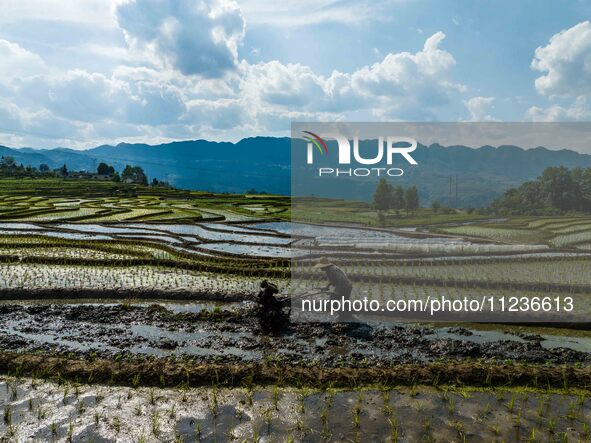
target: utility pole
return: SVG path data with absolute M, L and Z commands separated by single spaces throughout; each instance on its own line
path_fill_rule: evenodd
M 449 200 L 449 206 L 451 206 L 453 205 L 452 194 L 452 177 L 450 174 L 449 179 L 449 197 L 448 202 Z
M 459 207 L 458 194 L 458 183 L 459 177 L 457 173 L 456 175 L 455 192 L 455 198 L 456 202 L 455 203 L 455 207 L 457 208 Z

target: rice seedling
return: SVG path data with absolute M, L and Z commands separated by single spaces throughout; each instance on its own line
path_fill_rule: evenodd
M 74 424 L 71 420 L 68 424 L 67 437 L 66 436 L 67 440 L 68 443 L 72 443 L 74 434 Z
M 515 407 L 516 398 L 514 393 L 513 392 L 509 401 L 506 405 L 507 409 L 509 412 L 509 413 L 513 414 Z
M 361 420 L 361 408 L 359 404 L 356 404 L 353 409 L 353 414 L 352 412 L 353 417 L 352 422 L 353 426 L 356 430 L 360 428 Z
M 161 428 L 160 427 L 160 417 L 157 411 L 155 412 L 154 412 L 151 418 L 151 426 L 152 434 L 157 437 L 160 435 Z
M 7 426 L 11 426 L 12 424 L 12 410 L 10 406 L 5 406 L 3 416 L 3 420 L 4 422 Z
M 455 408 L 456 406 L 454 397 L 450 397 L 448 403 L 447 407 L 448 413 L 449 415 L 453 415 L 455 412 Z
M 275 385 L 273 388 L 272 393 L 272 401 L 274 409 L 277 410 L 279 409 L 278 404 L 279 404 L 280 394 L 278 386 Z
M 556 417 L 549 417 L 547 425 L 548 431 L 550 434 L 554 434 L 556 431 L 557 420 Z

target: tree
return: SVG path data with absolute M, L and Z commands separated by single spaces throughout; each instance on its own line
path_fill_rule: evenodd
M 97 174 L 102 175 L 112 175 L 116 172 L 115 171 L 114 167 L 107 164 L 103 162 L 102 162 L 98 165 L 97 170 Z
M 419 208 L 419 200 L 418 191 L 415 185 L 406 190 L 405 196 L 406 212 L 413 212 Z
M 551 167 L 544 170 L 542 174 L 535 180 L 523 183 L 521 186 L 507 190 L 503 196 L 493 201 L 488 209 L 495 214 L 508 215 L 543 215 L 562 214 L 569 211 L 591 212 L 591 168 L 576 168 L 571 171 L 564 167 Z
M 15 159 L 11 156 L 2 156 L 0 160 L 0 168 L 5 169 L 13 169 L 17 168 Z
M 39 169 L 40 172 L 45 173 L 49 171 L 50 169 L 48 165 L 44 163 L 42 164 L 40 164 Z
M 573 179 L 569 170 L 565 167 L 551 167 L 544 170 L 541 177 L 542 188 L 547 196 L 550 205 L 562 211 L 576 209 L 577 201 L 581 196 L 581 191 L 578 185 Z
M 130 180 L 135 183 L 140 183 L 146 185 L 148 182 L 147 177 L 141 167 L 135 166 L 126 165 L 126 166 L 121 176 L 121 180 L 125 181 Z
M 395 186 L 392 191 L 391 196 L 390 208 L 396 210 L 400 210 L 404 208 L 405 207 L 404 194 L 404 190 L 399 186 Z
M 65 164 L 59 169 L 59 173 L 63 176 L 65 177 L 68 176 L 68 170 L 66 164 Z
M 375 208 L 380 211 L 384 211 L 389 209 L 391 204 L 392 186 L 386 182 L 385 178 L 381 178 L 378 183 L 373 198 L 373 203 Z
M 437 201 L 436 200 L 431 203 L 431 207 L 434 213 L 438 213 L 441 208 L 441 204 Z

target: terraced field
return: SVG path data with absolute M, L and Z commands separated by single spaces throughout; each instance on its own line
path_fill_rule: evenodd
M 287 210 L 289 203 L 283 198 L 269 196 L 265 198 L 254 196 L 250 198 L 231 196 L 223 197 L 202 193 L 183 192 L 170 190 L 152 190 L 149 195 L 142 195 L 147 190 L 136 187 L 119 187 L 112 183 L 88 183 L 77 181 L 78 187 L 71 190 L 73 195 L 68 198 L 52 197 L 31 197 L 16 195 L 1 195 L 9 186 L 5 180 L 0 180 L 0 221 L 49 222 L 67 221 L 74 222 L 165 221 L 169 220 L 190 222 L 200 220 L 215 220 L 236 221 L 245 220 L 255 217 L 266 218 L 279 216 Z M 47 186 L 37 190 L 47 195 L 57 195 L 61 193 L 54 180 L 48 180 Z M 22 191 L 17 188 L 9 190 L 13 194 Z M 85 194 L 77 199 L 74 194 Z M 113 194 L 121 194 L 121 197 L 112 197 Z
M 487 329 L 454 318 L 453 324 L 421 323 L 414 317 L 373 315 L 355 324 L 286 321 L 279 331 L 269 330 L 252 301 L 262 278 L 270 279 L 294 299 L 326 283 L 322 272 L 311 267 L 319 256 L 328 256 L 346 271 L 354 285 L 353 299 L 381 300 L 452 299 L 512 296 L 524 298 L 573 296 L 584 318 L 591 316 L 590 222 L 582 217 L 506 220 L 486 223 L 411 229 L 368 229 L 357 226 L 323 226 L 289 221 L 289 201 L 282 197 L 219 195 L 107 183 L 38 180 L 0 185 L 0 372 L 17 377 L 0 380 L 0 399 L 5 419 L 0 422 L 0 441 L 35 436 L 38 440 L 117 441 L 123 436 L 131 441 L 216 441 L 234 439 L 280 441 L 356 441 L 364 434 L 383 441 L 449 440 L 475 436 L 491 440 L 563 435 L 584 440 L 589 428 L 588 384 L 591 361 L 591 336 L 586 322 L 577 317 L 577 330 L 508 325 L 510 318 Z M 509 384 L 530 387 L 542 413 L 535 415 L 522 391 L 505 391 Z M 574 319 L 564 315 L 546 321 L 562 327 Z M 418 415 L 424 423 L 420 430 L 403 424 Z M 461 386 L 485 386 L 482 392 Z M 97 383 L 130 387 L 95 387 Z M 507 425 L 522 419 L 517 430 Z M 306 277 L 292 281 L 293 274 Z
M 509 220 L 502 223 L 486 224 L 468 224 L 435 229 L 436 232 L 484 238 L 511 243 L 536 244 L 540 243 L 559 248 L 579 248 L 586 249 L 591 241 L 591 221 L 589 217 L 583 216 L 579 217 L 522 217 Z

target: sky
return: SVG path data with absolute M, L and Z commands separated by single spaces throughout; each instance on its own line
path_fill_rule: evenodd
M 244 137 L 263 135 L 289 135 L 291 121 L 389 121 L 420 122 L 591 121 L 591 0 L 495 0 L 87 0 L 1 0 L 0 5 L 0 144 L 15 147 L 69 147 L 77 149 L 122 142 L 159 143 L 174 140 L 201 139 L 236 141 Z

